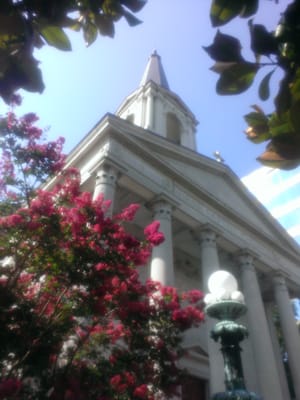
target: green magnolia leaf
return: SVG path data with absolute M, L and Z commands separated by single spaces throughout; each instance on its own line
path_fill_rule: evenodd
M 275 151 L 270 150 L 266 150 L 265 152 L 260 155 L 257 159 L 262 165 L 267 166 L 271 168 L 276 168 L 284 170 L 290 170 L 296 168 L 300 163 L 300 159 L 292 160 L 288 160 L 283 157 L 282 157 Z
M 101 35 L 105 36 L 114 37 L 114 24 L 111 18 L 105 15 L 99 14 L 97 15 L 95 15 L 95 23 Z
M 76 31 L 79 31 L 81 25 L 80 24 L 78 21 L 78 19 L 71 18 L 67 16 L 63 16 L 60 20 L 59 22 L 59 26 L 62 28 L 69 28 Z
M 289 75 L 285 75 L 283 79 L 281 80 L 278 93 L 274 100 L 274 102 L 276 109 L 277 114 L 280 115 L 287 111 L 289 108 L 291 103 L 291 99 L 290 82 L 290 77 Z
M 45 87 L 43 82 L 41 70 L 38 67 L 38 63 L 32 56 L 22 57 L 22 63 L 18 65 L 18 69 L 21 79 L 20 86 L 24 89 L 30 92 L 37 92 L 42 93 Z
M 9 67 L 10 62 L 9 59 L 9 52 L 1 49 L 0 47 L 0 79 L 4 77 L 5 73 Z
M 279 155 L 288 160 L 300 160 L 300 136 L 290 133 L 292 134 L 290 134 L 272 139 L 272 145 L 275 150 Z
M 259 95 L 260 99 L 264 101 L 268 99 L 270 95 L 270 86 L 269 88 L 270 79 L 273 74 L 275 70 L 274 68 L 273 70 L 268 73 L 262 80 L 259 86 Z
M 278 54 L 278 46 L 276 38 L 271 33 L 266 30 L 265 26 L 258 24 L 253 24 L 251 19 L 248 23 L 251 37 L 251 48 L 254 53 L 263 55 Z
M 241 13 L 243 9 L 245 4 L 245 0 L 213 0 L 210 11 L 210 16 L 211 22 L 214 27 L 223 25 L 230 21 Z
M 216 89 L 218 94 L 223 95 L 229 95 L 242 93 L 250 87 L 253 81 L 255 76 L 258 69 L 257 65 L 252 63 L 246 62 L 238 63 L 226 69 L 221 75 L 217 83 Z
M 147 1 L 145 0 L 121 0 L 120 2 L 133 12 L 137 12 L 141 10 L 143 8 Z
M 83 30 L 83 34 L 86 46 L 90 46 L 97 38 L 98 32 L 97 26 L 95 24 L 90 21 L 89 21 L 84 25 Z
M 300 68 L 298 68 L 296 72 L 294 80 L 290 83 L 292 98 L 293 101 L 299 101 L 300 99 Z
M 0 35 L 17 36 L 24 34 L 24 22 L 21 17 L 21 14 L 17 14 L 11 15 L 0 14 Z
M 261 143 L 271 138 L 271 135 L 269 131 L 269 120 L 267 116 L 262 112 L 260 111 L 255 111 L 257 112 L 252 112 L 244 116 L 244 118 L 248 125 L 248 127 L 245 133 L 246 133 L 248 139 L 252 141 L 254 143 Z
M 142 21 L 137 18 L 132 14 L 124 10 L 123 14 L 127 22 L 131 27 L 136 26 L 142 23 Z
M 270 130 L 272 137 L 285 136 L 289 135 L 294 132 L 294 130 L 290 120 L 290 114 L 288 110 L 287 112 L 286 112 L 279 116 L 278 114 L 274 113 L 272 115 L 270 119 L 269 124 Z
M 258 0 L 249 0 L 245 1 L 244 7 L 240 15 L 243 18 L 247 18 L 251 16 L 257 12 L 258 8 Z
M 61 50 L 66 51 L 70 51 L 71 49 L 71 45 L 70 41 L 68 37 L 65 33 L 60 27 L 53 25 L 46 25 L 48 26 L 40 27 L 39 31 L 41 35 L 49 45 Z
M 290 119 L 293 129 L 295 133 L 300 135 L 300 100 L 299 100 L 295 102 L 294 101 L 290 109 Z
M 102 5 L 102 9 L 105 14 L 112 17 L 119 15 L 121 10 L 121 6 L 119 1 L 113 0 L 103 0 Z
M 264 131 L 266 126 L 267 128 L 268 126 L 268 118 L 264 113 L 260 112 L 250 112 L 244 116 L 244 118 L 248 124 L 249 125 L 255 127 L 256 129 L 262 127 Z
M 216 62 L 210 69 L 210 70 L 219 74 L 223 73 L 225 70 L 236 64 L 235 62 Z
M 241 45 L 239 40 L 232 36 L 228 35 L 222 33 L 218 30 L 214 38 L 212 45 L 202 48 L 208 53 L 211 58 L 218 62 L 239 62 L 244 60 L 241 54 Z

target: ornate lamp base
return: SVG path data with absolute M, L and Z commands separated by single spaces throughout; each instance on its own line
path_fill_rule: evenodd
M 213 395 L 212 400 L 260 400 L 261 398 L 253 392 L 249 392 L 245 390 L 231 390 L 233 391 L 220 392 Z
M 224 360 L 225 382 L 226 391 L 217 393 L 212 396 L 212 400 L 260 400 L 261 398 L 253 392 L 248 392 L 245 386 L 240 353 L 241 351 L 239 344 L 248 335 L 247 330 L 244 326 L 235 321 L 246 312 L 246 308 L 245 304 L 232 300 L 222 300 L 209 305 L 206 307 L 206 311 L 209 316 L 218 319 L 219 321 L 211 332 L 211 336 L 215 342 L 221 342 L 221 350 Z

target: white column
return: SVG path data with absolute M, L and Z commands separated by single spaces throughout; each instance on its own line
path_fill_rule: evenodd
M 201 255 L 202 275 L 203 289 L 205 293 L 209 293 L 208 284 L 208 280 L 211 274 L 220 269 L 219 259 L 218 254 L 216 243 L 216 235 L 214 231 L 208 228 L 201 231 Z
M 224 364 L 220 348 L 220 344 L 216 343 L 210 336 L 210 332 L 218 320 L 212 319 L 208 316 L 206 316 L 205 327 L 206 328 L 207 344 L 209 359 L 210 378 L 209 382 L 210 392 L 211 395 L 225 390 L 224 379 L 225 381 L 224 372 Z M 208 288 L 207 284 L 209 278 L 212 273 L 220 269 L 218 253 L 216 243 L 216 234 L 210 229 L 206 229 L 201 232 L 201 256 L 202 278 L 202 289 L 205 294 L 208 293 Z
M 173 253 L 172 226 L 172 206 L 164 201 L 159 201 L 153 204 L 153 219 L 160 222 L 160 231 L 163 232 L 165 238 L 164 242 L 159 245 L 154 247 L 152 251 L 151 268 L 151 278 L 153 281 L 157 281 L 165 285 L 174 285 L 174 276 Z
M 242 290 L 245 297 L 245 302 L 248 308 L 247 314 L 249 337 L 252 345 L 259 386 L 259 392 L 258 394 L 262 396 L 264 400 L 283 400 L 278 371 L 276 367 L 276 360 L 274 354 L 263 303 L 255 269 L 253 263 L 253 259 L 251 255 L 245 253 L 238 256 L 241 272 Z
M 300 370 L 299 366 L 300 354 L 300 339 L 298 329 L 294 317 L 288 291 L 284 277 L 278 274 L 276 274 L 273 278 L 274 293 L 279 313 L 280 323 L 288 356 L 288 360 L 291 373 L 293 380 L 294 388 L 297 400 L 300 400 Z
M 104 200 L 111 200 L 111 205 L 109 209 L 108 214 L 111 216 L 113 212 L 113 206 L 114 202 L 115 192 L 117 177 L 117 171 L 113 167 L 109 166 L 103 166 L 96 172 L 96 181 L 93 196 L 94 200 L 102 193 Z
M 146 121 L 145 128 L 148 129 L 153 130 L 154 128 L 154 97 L 152 91 L 150 90 L 147 95 L 146 110 Z
M 282 390 L 284 400 L 290 400 L 290 395 L 286 375 L 283 363 L 282 356 L 277 333 L 276 328 L 273 320 L 274 304 L 270 302 L 265 304 L 265 310 L 268 323 L 270 332 L 271 339 L 277 364 Z

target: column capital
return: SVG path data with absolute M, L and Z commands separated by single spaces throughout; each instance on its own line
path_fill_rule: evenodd
M 163 200 L 161 200 L 156 202 L 151 205 L 151 208 L 153 212 L 153 217 L 155 218 L 162 219 L 171 220 L 172 212 L 173 208 L 172 205 L 167 202 Z
M 201 245 L 211 245 L 215 246 L 216 245 L 216 241 L 217 235 L 214 231 L 208 228 L 207 228 L 200 231 L 200 235 Z
M 244 268 L 247 267 L 251 268 L 254 267 L 254 260 L 255 258 L 253 254 L 247 249 L 243 249 L 238 252 L 235 255 L 240 267 Z
M 96 174 L 96 186 L 100 184 L 107 184 L 113 186 L 117 183 L 117 180 L 119 176 L 119 174 L 118 170 L 114 167 L 108 164 L 103 164 L 97 169 Z
M 160 194 L 155 196 L 153 199 L 146 203 L 146 207 L 148 207 L 153 213 L 153 217 L 157 218 L 161 218 L 170 219 L 172 214 L 172 213 L 178 204 L 178 203 L 174 201 L 166 195 L 162 193 Z
M 286 280 L 285 276 L 279 271 L 275 271 L 275 272 L 272 277 L 272 280 L 274 288 L 281 290 L 288 291 L 287 287 Z
M 217 239 L 219 236 L 219 232 L 213 226 L 209 224 L 204 224 L 206 225 L 202 225 L 198 230 L 197 228 L 197 235 L 200 239 L 200 243 L 201 247 L 209 246 L 216 247 L 216 243 Z

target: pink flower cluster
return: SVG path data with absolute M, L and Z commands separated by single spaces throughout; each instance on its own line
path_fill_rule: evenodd
M 55 141 L 49 142 L 43 142 L 43 131 L 34 124 L 39 120 L 35 113 L 29 113 L 18 119 L 14 112 L 10 110 L 5 117 L 0 118 L 0 128 L 1 132 L 0 139 L 0 151 L 1 155 L 0 170 L 0 199 L 4 199 L 8 196 L 13 197 L 19 196 L 25 188 L 24 183 L 26 184 L 27 194 L 31 192 L 38 184 L 43 182 L 50 175 L 58 172 L 63 168 L 65 157 L 62 153 L 62 149 L 64 142 L 64 138 L 59 138 Z
M 143 285 L 139 279 L 139 265 L 145 265 L 154 246 L 162 243 L 163 235 L 159 230 L 159 222 L 155 221 L 145 228 L 145 240 L 141 241 L 126 231 L 124 222 L 132 221 L 139 207 L 134 203 L 110 219 L 106 212 L 108 205 L 101 196 L 94 201 L 90 193 L 81 193 L 79 172 L 73 169 L 61 172 L 52 191 L 36 190 L 32 178 L 35 173 L 39 183 L 49 172 L 54 172 L 62 166 L 61 141 L 50 144 L 36 144 L 41 134 L 33 125 L 37 119 L 34 114 L 28 114 L 20 120 L 11 112 L 2 122 L 4 133 L 1 146 L 7 157 L 0 167 L 1 197 L 0 206 L 3 211 L 0 220 L 0 260 L 8 260 L 1 269 L 0 282 L 0 340 L 1 344 L 0 365 L 0 400 L 30 400 L 34 398 L 43 398 L 51 400 L 153 400 L 156 393 L 170 393 L 178 378 L 176 361 L 179 354 L 181 333 L 203 321 L 202 295 L 196 291 L 179 294 L 175 288 L 163 287 L 157 282 L 148 281 Z M 8 194 L 8 185 L 15 194 L 15 198 Z M 18 159 L 21 170 L 15 168 Z M 22 145 L 27 139 L 27 146 Z

